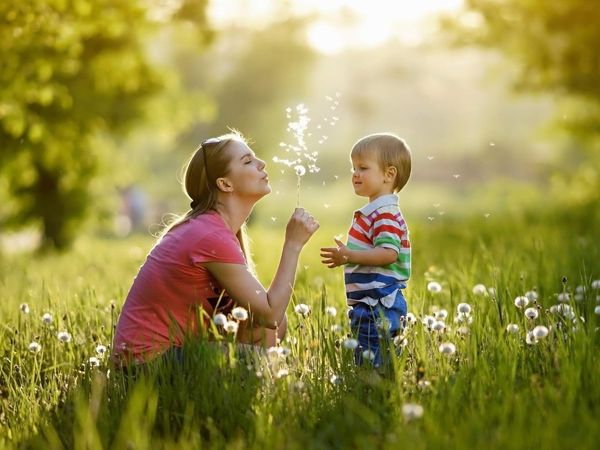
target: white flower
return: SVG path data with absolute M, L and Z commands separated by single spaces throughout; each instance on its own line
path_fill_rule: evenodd
M 580 302 L 582 302 L 585 298 L 584 294 L 578 293 L 574 295 L 574 300 Z
M 559 306 L 561 305 L 552 305 L 549 310 L 551 314 L 558 314 L 559 312 Z
M 600 289 L 600 279 L 596 280 L 593 280 L 591 284 L 591 288 L 594 289 Z
M 88 364 L 92 367 L 97 367 L 100 365 L 100 361 L 97 357 L 93 357 L 93 356 L 88 359 Z
M 393 342 L 395 346 L 400 347 L 406 347 L 408 343 L 407 339 L 402 335 L 398 335 L 394 337 Z
M 585 292 L 586 291 L 584 286 L 580 285 L 578 285 L 575 290 L 576 293 L 580 294 L 584 294 Z
M 434 317 L 437 319 L 441 320 L 445 320 L 446 319 L 448 315 L 448 311 L 445 309 L 440 309 L 434 313 Z
M 294 309 L 294 311 L 297 312 L 295 313 L 304 317 L 308 316 L 310 313 L 310 308 L 308 305 L 301 303 L 297 305 L 296 305 Z
M 223 326 L 228 322 L 227 318 L 224 314 L 220 313 L 218 313 L 213 317 L 213 321 L 215 325 L 219 326 Z
M 463 313 L 457 313 L 457 314 L 454 320 L 455 323 L 462 323 L 466 322 L 467 324 L 471 324 L 473 320 L 473 319 L 469 314 Z
M 368 349 L 362 352 L 362 356 L 365 360 L 372 361 L 374 360 L 376 355 L 375 354 L 372 350 Z
M 66 343 L 70 342 L 72 337 L 70 333 L 66 331 L 61 331 L 57 333 L 57 336 L 58 340 L 64 343 Z
M 441 292 L 442 288 L 442 287 L 439 282 L 434 281 L 432 281 L 427 284 L 427 288 L 430 292 L 434 293 L 438 293 Z
M 402 406 L 402 413 L 406 421 L 409 421 L 423 417 L 424 410 L 422 406 L 418 404 L 408 403 Z
M 325 309 L 325 313 L 330 316 L 333 317 L 334 317 L 337 315 L 337 311 L 335 307 L 331 306 L 327 306 Z
M 237 332 L 238 328 L 238 323 L 234 321 L 227 321 L 225 325 L 224 326 L 224 330 L 228 333 L 229 333 L 233 334 Z
M 233 309 L 231 313 L 234 319 L 235 319 L 239 321 L 244 321 L 248 319 L 248 313 L 246 309 L 242 307 L 237 307 Z
M 408 324 L 412 324 L 416 323 L 416 318 L 414 314 L 409 312 L 406 316 L 406 321 Z
M 433 331 L 440 332 L 444 330 L 445 328 L 446 327 L 444 322 L 442 321 L 435 321 L 431 327 Z
M 106 352 L 106 346 L 102 345 L 97 345 L 95 349 L 95 350 L 97 354 L 98 355 L 102 357 Z
M 455 345 L 453 343 L 447 342 L 448 343 L 444 343 L 440 344 L 439 349 L 440 353 L 444 354 L 445 355 L 451 355 L 455 353 L 456 349 Z
M 518 325 L 514 323 L 511 323 L 507 325 L 506 330 L 508 333 L 515 334 L 519 332 L 519 327 Z
M 568 320 L 573 320 L 576 316 L 576 315 L 573 310 L 568 310 L 562 315 Z
M 470 314 L 471 310 L 471 306 L 467 303 L 459 303 L 457 307 L 457 312 L 459 313 L 466 314 Z
M 547 327 L 542 325 L 540 325 L 533 328 L 532 333 L 534 337 L 534 338 L 539 339 L 544 338 L 548 335 L 549 331 Z
M 569 293 L 564 292 L 559 294 L 558 295 L 558 301 L 562 303 L 568 303 L 570 299 L 570 297 Z
M 431 328 L 435 322 L 436 320 L 433 316 L 429 315 L 425 315 L 421 322 L 429 328 Z
M 485 295 L 487 292 L 485 285 L 481 284 L 476 284 L 472 289 L 473 294 L 478 295 Z
M 49 313 L 45 313 L 42 317 L 42 322 L 47 325 L 51 324 L 53 320 L 53 318 L 51 314 Z
M 342 329 L 341 325 L 337 324 L 333 324 L 330 329 L 332 333 L 339 333 L 343 330 Z
M 528 345 L 532 345 L 537 344 L 538 340 L 534 336 L 532 331 L 528 331 L 526 335 L 526 342 Z
M 289 375 L 289 370 L 286 368 L 282 368 L 278 370 L 275 376 L 279 379 L 285 377 Z
M 28 347 L 28 350 L 33 353 L 38 353 L 41 349 L 42 348 L 40 344 L 34 341 L 30 343 Z
M 497 296 L 496 295 L 496 289 L 493 287 L 489 287 L 488 290 L 489 295 L 493 297 Z
M 457 333 L 463 335 L 468 335 L 469 333 L 469 328 L 466 326 L 462 326 L 456 329 Z
M 534 301 L 538 299 L 538 295 L 536 291 L 534 290 L 530 290 L 532 291 L 528 291 L 525 295 L 530 301 Z
M 557 305 L 557 311 L 563 315 L 564 316 L 568 314 L 572 313 L 572 309 L 570 305 L 568 304 L 561 304 Z
M 358 342 L 357 340 L 352 338 L 347 338 L 349 339 L 344 340 L 343 344 L 344 348 L 351 350 L 353 350 L 357 348 L 358 346 Z
M 267 355 L 269 359 L 274 360 L 285 357 L 283 353 L 283 347 L 274 346 L 273 347 L 269 347 L 267 350 Z
M 527 306 L 529 303 L 529 299 L 525 296 L 518 296 L 520 297 L 516 297 L 514 301 L 515 306 L 519 308 L 523 308 Z
M 535 308 L 531 307 L 526 309 L 524 314 L 528 319 L 533 320 L 537 319 L 539 315 L 538 310 Z
M 596 306 L 594 310 L 594 312 L 596 315 L 600 315 L 600 306 Z
M 20 304 L 20 311 L 24 314 L 29 314 L 30 310 L 30 309 L 27 303 L 24 303 Z

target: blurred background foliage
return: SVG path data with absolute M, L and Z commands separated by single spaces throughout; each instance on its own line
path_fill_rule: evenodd
M 448 2 L 452 8 L 435 8 L 444 2 L 430 0 L 428 14 L 408 22 L 393 22 L 394 17 L 410 16 L 412 3 L 376 1 L 369 7 L 380 12 L 374 30 L 420 30 L 410 38 L 390 32 L 377 42 L 357 43 L 362 24 L 374 20 L 353 1 L 317 6 L 318 2 L 229 2 L 225 0 L 28 0 L 0 3 L 0 236 L 5 244 L 27 231 L 45 249 L 69 247 L 78 235 L 91 231 L 121 235 L 156 230 L 167 212 L 183 212 L 188 202 L 177 183 L 183 163 L 201 140 L 234 127 L 252 139 L 256 152 L 268 161 L 281 152 L 279 142 L 290 142 L 285 109 L 304 102 L 314 123 L 329 123 L 334 113 L 340 120 L 315 131 L 308 144 L 319 153 L 320 172 L 303 177 L 302 203 L 323 221 L 329 220 L 345 232 L 348 211 L 362 203 L 350 190 L 348 153 L 354 141 L 365 134 L 388 129 L 406 138 L 413 151 L 413 177 L 401 197 L 405 214 L 413 220 L 440 221 L 471 215 L 501 215 L 509 212 L 568 214 L 584 225 L 598 218 L 600 117 L 600 13 L 590 1 L 570 0 L 557 3 L 538 0 L 473 0 Z M 258 207 L 254 218 L 265 224 L 278 224 L 295 204 L 295 176 L 270 161 L 268 168 L 274 192 Z M 340 94 L 340 106 L 333 113 L 325 97 Z

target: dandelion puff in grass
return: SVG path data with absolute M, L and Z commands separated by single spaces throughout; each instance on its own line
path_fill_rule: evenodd
M 355 350 L 358 346 L 358 342 L 356 339 L 350 338 L 348 338 L 344 340 L 343 345 L 345 349 L 351 350 Z
M 596 306 L 594 310 L 595 315 L 600 315 L 600 306 Z
M 276 378 L 279 379 L 283 378 L 289 375 L 289 370 L 286 368 L 282 368 L 278 370 L 275 375 Z
M 28 314 L 30 313 L 30 309 L 28 304 L 26 303 L 21 303 L 19 307 L 21 312 L 24 314 Z
M 244 321 L 248 319 L 248 313 L 246 309 L 242 307 L 237 307 L 233 309 L 231 313 L 233 318 L 239 321 Z
M 461 314 L 465 314 L 467 315 L 471 313 L 471 306 L 467 303 L 461 303 L 457 305 L 457 312 Z
M 446 327 L 445 323 L 442 321 L 435 321 L 431 327 L 433 331 L 440 332 L 444 331 L 444 330 Z
M 398 335 L 393 338 L 393 342 L 396 347 L 400 347 L 403 348 L 407 346 L 408 342 L 408 340 L 402 335 Z
M 236 333 L 238 330 L 238 322 L 234 321 L 227 321 L 225 325 L 223 327 L 226 332 L 232 334 Z
M 535 337 L 533 333 L 533 331 L 530 331 L 526 333 L 526 335 L 525 339 L 527 344 L 530 345 L 534 345 L 538 343 L 538 341 Z
M 369 361 L 373 361 L 375 358 L 375 352 L 369 349 L 362 351 L 362 358 Z
M 593 280 L 591 284 L 591 288 L 596 290 L 600 290 L 600 279 L 596 280 Z
M 335 374 L 332 374 L 329 380 L 332 385 L 340 385 L 341 383 L 341 378 Z
M 49 325 L 53 322 L 53 318 L 51 314 L 49 313 L 45 313 L 42 317 L 42 321 L 45 325 Z
M 410 421 L 421 418 L 423 416 L 424 410 L 422 406 L 418 404 L 410 403 L 406 403 L 408 404 L 403 404 L 402 408 L 402 412 L 403 416 L 406 421 Z
M 327 306 L 325 309 L 325 313 L 329 316 L 331 317 L 335 317 L 337 314 L 337 310 L 335 307 L 331 306 Z
M 440 353 L 444 354 L 445 355 L 450 356 L 454 354 L 456 350 L 456 348 L 454 344 L 449 342 L 444 343 L 440 344 L 439 349 Z
M 106 346 L 102 345 L 97 345 L 95 349 L 96 353 L 99 357 L 103 357 L 105 354 L 107 349 Z
M 545 338 L 549 333 L 549 331 L 547 327 L 542 325 L 537 325 L 532 331 L 532 335 L 533 333 L 534 338 L 539 339 Z
M 57 337 L 59 341 L 63 343 L 67 343 L 71 341 L 72 337 L 70 333 L 66 331 L 61 331 L 57 333 Z
M 476 284 L 472 289 L 473 294 L 480 296 L 486 295 L 487 294 L 487 290 L 485 285 L 480 283 L 478 284 Z
M 536 291 L 534 290 L 530 290 L 532 291 L 528 291 L 525 295 L 530 301 L 534 301 L 538 300 L 538 295 Z
M 516 307 L 521 309 L 525 307 L 529 304 L 529 299 L 525 296 L 519 296 L 515 298 L 514 303 Z
M 439 320 L 445 320 L 448 316 L 448 311 L 445 309 L 440 309 L 434 313 L 434 317 Z
M 436 321 L 436 320 L 433 316 L 429 315 L 427 315 L 423 317 L 422 321 L 423 325 L 428 326 L 426 327 L 431 328 Z
M 428 283 L 427 286 L 428 291 L 433 293 L 437 293 L 441 292 L 442 288 L 441 284 L 435 281 L 432 281 Z
M 470 331 L 468 327 L 466 326 L 462 326 L 458 328 L 457 328 L 456 332 L 461 335 L 468 335 Z
M 412 313 L 408 312 L 406 316 L 406 322 L 411 325 L 416 323 L 416 316 Z
M 31 353 L 38 353 L 41 349 L 42 348 L 41 345 L 37 342 L 34 341 L 29 344 L 28 349 Z
M 218 313 L 213 317 L 213 321 L 215 325 L 219 326 L 223 326 L 228 322 L 227 318 L 224 314 L 220 313 Z
M 310 313 L 310 307 L 303 303 L 299 303 L 301 304 L 296 305 L 294 309 L 295 313 L 301 316 L 305 317 L 309 315 Z
M 538 318 L 539 314 L 538 310 L 535 308 L 529 307 L 531 308 L 527 308 L 524 313 L 527 318 L 531 320 L 534 320 Z
M 511 334 L 515 334 L 519 332 L 519 327 L 518 325 L 514 323 L 507 324 L 506 331 Z
M 557 297 L 558 301 L 562 303 L 568 303 L 570 300 L 570 294 L 566 292 L 562 292 L 564 293 L 559 293 Z
M 99 367 L 100 365 L 100 360 L 96 357 L 93 356 L 88 359 L 88 365 L 91 367 Z

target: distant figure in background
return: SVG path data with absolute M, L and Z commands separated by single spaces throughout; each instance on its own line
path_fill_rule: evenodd
M 125 213 L 128 217 L 130 221 L 132 230 L 134 231 L 141 230 L 145 224 L 147 205 L 148 204 L 145 192 L 138 186 L 134 184 L 129 186 L 123 190 L 122 197 L 124 204 Z
M 411 153 L 404 140 L 391 133 L 379 133 L 364 137 L 355 144 L 351 152 L 353 172 L 352 180 L 355 194 L 369 198 L 369 203 L 355 212 L 348 236 L 347 246 L 335 238 L 336 247 L 321 248 L 322 262 L 331 268 L 344 265 L 347 302 L 351 309 L 349 313 L 352 330 L 359 344 L 355 351 L 356 363 L 361 364 L 368 359 L 376 368 L 390 360 L 382 353 L 382 342 L 385 348 L 391 348 L 391 339 L 402 331 L 407 313 L 407 304 L 402 292 L 410 276 L 411 266 L 411 253 L 408 228 L 399 208 L 398 192 L 405 186 L 411 174 Z
M 239 343 L 272 346 L 285 334 L 287 324 L 285 313 L 290 300 L 300 253 L 303 247 L 318 228 L 318 222 L 302 208 L 295 209 L 288 223 L 279 265 L 271 286 L 266 290 L 254 275 L 245 237 L 245 223 L 257 201 L 271 192 L 264 161 L 258 158 L 240 135 L 233 133 L 204 141 L 192 156 L 187 166 L 184 180 L 186 193 L 191 200 L 190 209 L 184 216 L 170 225 L 149 253 L 131 287 L 117 323 L 113 346 L 113 358 L 118 365 L 142 363 L 157 357 L 171 348 L 181 348 L 186 337 L 194 334 L 214 316 L 221 313 L 220 325 L 229 324 L 234 306 L 243 307 L 245 312 L 238 310 L 237 319 L 232 325 Z M 199 307 L 207 314 L 199 318 Z M 245 320 L 246 311 L 250 314 Z

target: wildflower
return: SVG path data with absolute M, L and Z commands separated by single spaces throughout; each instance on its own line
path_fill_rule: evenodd
M 228 333 L 229 333 L 233 334 L 237 332 L 238 328 L 238 323 L 234 321 L 227 321 L 224 326 L 224 330 Z
M 42 317 L 42 322 L 47 325 L 51 324 L 53 320 L 53 318 L 51 314 L 49 313 L 45 313 Z
M 398 335 L 394 337 L 393 342 L 395 346 L 400 347 L 406 347 L 406 346 L 408 343 L 407 339 L 402 335 Z
M 544 338 L 548 335 L 549 331 L 548 328 L 542 325 L 538 325 L 540 326 L 536 326 L 532 331 L 532 334 L 535 339 L 540 339 Z
M 235 319 L 239 321 L 244 321 L 248 319 L 248 313 L 246 309 L 242 307 L 237 307 L 233 309 L 231 313 L 234 319 Z
M 224 314 L 220 313 L 218 313 L 213 317 L 213 321 L 215 325 L 219 326 L 223 326 L 228 322 L 227 318 Z
M 534 320 L 538 318 L 539 314 L 537 309 L 535 308 L 527 308 L 524 313 L 527 318 L 531 320 Z
M 514 303 L 516 307 L 521 309 L 525 307 L 529 304 L 529 299 L 525 296 L 520 296 L 515 298 Z
M 30 312 L 30 311 L 29 307 L 27 303 L 23 303 L 21 304 L 20 305 L 20 311 L 24 314 L 29 314 Z
M 445 320 L 446 319 L 448 315 L 448 311 L 445 309 L 440 309 L 434 313 L 434 317 L 437 319 L 441 320 Z
M 471 306 L 467 303 L 459 303 L 457 307 L 457 312 L 463 314 L 470 314 L 471 310 Z
M 476 284 L 472 289 L 473 294 L 478 295 L 485 295 L 487 292 L 485 285 L 481 284 Z
M 599 290 L 600 288 L 600 279 L 596 280 L 593 280 L 591 284 L 591 288 L 594 289 Z
M 496 295 L 496 289 L 493 287 L 489 287 L 488 290 L 488 292 L 491 297 L 495 297 Z
M 457 313 L 457 314 L 454 320 L 455 323 L 463 323 L 465 322 L 470 325 L 472 323 L 473 319 L 469 314 L 463 313 Z
M 538 295 L 536 291 L 535 290 L 531 290 L 526 293 L 525 296 L 526 297 L 531 301 L 535 301 L 538 299 Z
M 330 380 L 329 380 L 332 385 L 337 385 L 341 384 L 341 378 L 334 374 L 332 376 L 331 374 Z
M 578 285 L 575 290 L 576 293 L 579 294 L 585 294 L 585 287 L 581 285 Z
M 538 340 L 534 336 L 532 331 L 528 331 L 526 335 L 526 342 L 528 345 L 532 345 L 537 344 Z
M 408 403 L 402 406 L 402 413 L 406 421 L 409 421 L 423 417 L 424 410 L 422 406 L 418 404 Z
M 406 321 L 408 324 L 412 324 L 416 323 L 416 316 L 412 313 L 408 312 L 406 316 Z
M 440 344 L 439 349 L 440 353 L 441 353 L 445 355 L 451 355 L 455 353 L 456 349 L 455 345 L 452 343 L 446 342 L 448 343 L 444 343 Z
M 362 355 L 363 359 L 370 361 L 372 361 L 374 360 L 376 355 L 375 354 L 372 350 L 368 349 L 362 352 Z
M 42 348 L 40 344 L 34 341 L 29 344 L 28 349 L 31 353 L 38 353 L 41 349 Z
M 558 295 L 558 301 L 562 303 L 568 303 L 570 299 L 570 297 L 569 293 L 564 292 L 559 294 Z
M 88 363 L 90 367 L 96 367 L 100 366 L 100 361 L 97 357 L 93 357 L 93 356 L 88 359 Z
M 442 321 L 435 321 L 431 327 L 433 331 L 439 332 L 443 331 L 446 327 L 445 323 Z
M 325 309 L 325 313 L 330 316 L 333 317 L 334 317 L 337 315 L 337 311 L 335 307 L 331 306 L 327 306 Z
M 426 315 L 421 322 L 429 328 L 431 328 L 436 321 L 434 317 L 430 315 Z
M 596 315 L 600 315 L 600 306 L 596 306 L 594 310 L 594 312 Z
M 584 294 L 580 293 L 576 293 L 574 296 L 574 300 L 580 302 L 582 302 L 585 298 Z
M 561 305 L 552 305 L 549 310 L 551 314 L 558 314 L 559 312 L 559 306 Z
M 432 281 L 427 284 L 427 288 L 430 292 L 434 293 L 438 293 L 441 292 L 442 288 L 442 287 L 439 282 L 434 281 Z
M 344 340 L 343 344 L 344 348 L 348 349 L 349 350 L 353 350 L 357 348 L 358 346 L 358 342 L 357 340 L 352 338 L 347 338 L 349 339 Z
M 70 333 L 66 331 L 61 331 L 57 333 L 57 336 L 58 340 L 64 343 L 66 343 L 70 342 L 72 337 Z
M 95 349 L 96 353 L 101 357 L 106 353 L 106 346 L 102 345 L 97 345 Z
M 560 304 L 555 306 L 557 306 L 557 311 L 564 316 L 572 312 L 572 309 L 570 305 L 566 304 Z
M 275 376 L 279 379 L 285 377 L 289 375 L 289 370 L 286 368 L 282 368 L 278 370 Z
M 469 328 L 466 326 L 462 326 L 456 329 L 457 333 L 463 335 L 468 335 L 469 333 Z
M 343 330 L 342 329 L 341 325 L 337 324 L 333 324 L 330 329 L 332 333 L 339 333 Z
M 508 333 L 515 334 L 519 332 L 519 327 L 518 325 L 514 323 L 511 323 L 507 325 L 506 330 Z
M 301 303 L 297 305 L 296 305 L 294 309 L 294 311 L 297 312 L 295 313 L 304 317 L 308 316 L 310 313 L 310 308 L 308 305 Z

